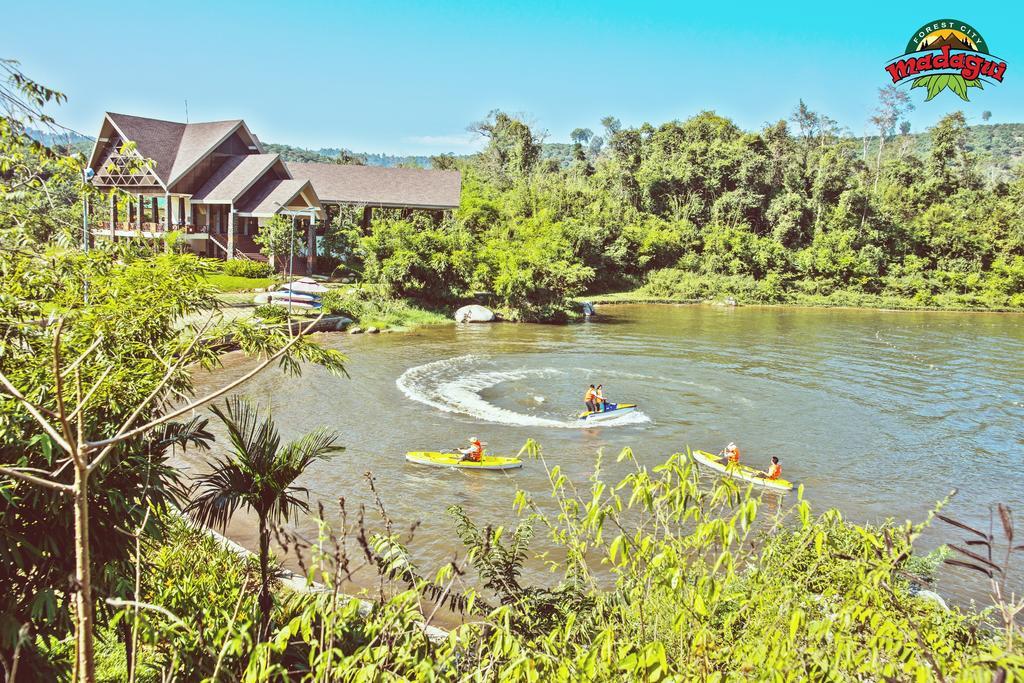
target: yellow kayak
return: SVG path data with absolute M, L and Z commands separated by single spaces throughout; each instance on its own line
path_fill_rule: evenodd
M 724 458 L 704 451 L 697 450 L 692 453 L 695 461 L 724 475 L 760 486 L 778 490 L 792 490 L 793 483 L 783 479 L 766 479 L 761 471 L 739 463 L 727 467 Z
M 519 458 L 511 457 L 485 455 L 481 461 L 477 462 L 462 460 L 462 453 L 422 452 L 407 452 L 406 459 L 410 462 L 417 464 L 439 467 L 450 467 L 475 470 L 498 470 L 513 469 L 522 467 L 522 462 Z

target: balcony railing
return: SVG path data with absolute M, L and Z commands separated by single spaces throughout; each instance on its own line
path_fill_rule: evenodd
M 167 232 L 163 223 L 142 222 L 141 227 L 133 222 L 116 222 L 115 227 L 117 231 L 135 232 L 140 230 L 143 232 Z M 175 231 L 184 232 L 188 234 L 208 234 L 211 232 L 208 225 L 197 225 L 181 223 L 172 223 L 170 230 Z M 99 221 L 93 223 L 94 230 L 101 232 L 104 231 L 110 232 L 110 221 Z

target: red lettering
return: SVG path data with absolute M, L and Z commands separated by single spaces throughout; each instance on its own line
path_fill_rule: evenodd
M 961 75 L 965 80 L 970 81 L 977 79 L 986 60 L 977 55 L 970 55 L 965 55 L 964 65 L 961 71 Z
M 914 75 L 917 71 L 915 60 L 912 58 L 908 60 L 900 60 L 885 67 L 885 69 L 891 76 L 894 84 L 910 75 Z

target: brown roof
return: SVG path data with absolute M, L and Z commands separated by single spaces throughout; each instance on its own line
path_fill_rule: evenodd
M 165 186 L 169 186 L 211 151 L 232 132 L 242 124 L 241 120 L 186 124 L 108 112 L 108 117 L 128 141 L 134 142 L 140 155 L 156 162 L 155 172 Z
M 451 171 L 312 163 L 285 162 L 293 178 L 308 179 L 322 202 L 377 206 L 420 208 L 457 208 L 460 202 L 461 176 L 458 171 Z
M 172 183 L 176 181 L 231 134 L 236 129 L 243 124 L 241 120 L 186 124 L 181 139 L 170 175 Z
M 200 189 L 192 195 L 192 200 L 214 203 L 220 202 L 227 203 L 235 201 L 252 186 L 269 169 L 280 159 L 278 154 L 253 154 L 251 155 L 237 155 L 227 158 Z
M 272 216 L 291 204 L 301 191 L 309 186 L 309 181 L 297 179 L 279 180 L 276 179 L 262 182 L 252 189 L 237 208 L 240 213 L 255 216 Z M 314 207 L 319 207 L 314 194 Z
M 107 113 L 108 117 L 127 140 L 136 143 L 137 151 L 145 158 L 153 160 L 156 164 L 154 171 L 164 185 L 168 184 L 179 144 L 184 132 L 185 124 L 114 113 Z

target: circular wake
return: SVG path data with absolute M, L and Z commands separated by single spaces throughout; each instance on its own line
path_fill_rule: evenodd
M 483 358 L 471 354 L 437 361 L 407 369 L 395 382 L 398 387 L 408 398 L 446 412 L 464 414 L 490 422 L 512 425 L 563 428 L 586 428 L 640 424 L 651 420 L 639 410 L 618 417 L 602 421 L 600 425 L 588 424 L 575 418 L 560 419 L 522 413 L 495 405 L 484 398 L 481 392 L 504 383 L 532 378 L 545 379 L 564 376 L 568 373 L 553 368 L 497 370 Z

